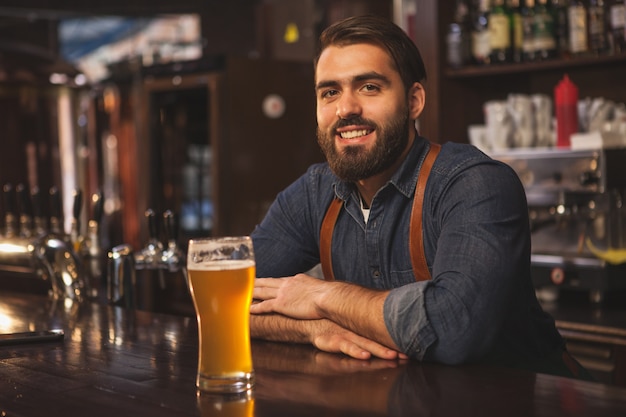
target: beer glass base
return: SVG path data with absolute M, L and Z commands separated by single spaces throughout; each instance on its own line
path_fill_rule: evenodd
M 254 384 L 254 372 L 250 373 L 242 373 L 235 376 L 210 376 L 198 374 L 196 384 L 198 390 L 210 393 L 239 393 L 251 390 Z

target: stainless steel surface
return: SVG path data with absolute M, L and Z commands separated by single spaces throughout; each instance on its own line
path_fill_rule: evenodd
M 137 304 L 135 260 L 133 252 L 130 245 L 125 244 L 114 247 L 108 254 L 107 277 L 107 296 L 108 302 L 114 305 L 123 306 L 127 308 L 136 308 Z
M 29 238 L 19 237 L 0 237 L 0 270 L 17 273 L 15 279 L 21 279 L 20 275 L 34 276 L 50 283 L 52 297 L 56 299 L 68 299 L 74 301 L 81 301 L 84 297 L 84 284 L 80 261 L 69 244 L 60 238 L 53 235 L 49 235 L 42 237 Z
M 517 149 L 491 154 L 492 158 L 505 162 L 514 169 L 522 181 L 527 197 L 532 237 L 532 255 L 531 262 L 535 287 L 550 287 L 589 290 L 595 299 L 602 300 L 598 295 L 614 289 L 626 289 L 626 266 L 622 264 L 612 264 L 598 257 L 590 249 L 590 245 L 602 251 L 626 249 L 626 208 L 623 203 L 626 191 L 626 149 L 614 149 L 574 150 L 564 149 Z

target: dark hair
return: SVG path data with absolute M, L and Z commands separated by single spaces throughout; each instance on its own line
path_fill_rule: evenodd
M 426 72 L 421 55 L 416 45 L 404 31 L 390 20 L 372 15 L 350 17 L 335 23 L 325 29 L 320 36 L 314 63 L 316 68 L 321 54 L 328 46 L 344 46 L 362 43 L 378 45 L 387 51 L 393 60 L 404 84 L 406 91 L 416 82 L 423 83 L 426 79 Z

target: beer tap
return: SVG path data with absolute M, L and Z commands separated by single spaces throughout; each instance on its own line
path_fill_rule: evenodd
M 50 196 L 50 232 L 62 238 L 65 234 L 64 229 L 63 223 L 64 224 L 62 204 L 60 192 L 57 187 L 52 187 L 49 192 Z
M 165 276 L 161 267 L 161 260 L 163 252 L 163 246 L 159 238 L 157 216 L 154 210 L 149 209 L 144 213 L 148 221 L 149 239 L 147 245 L 135 255 L 135 261 L 136 269 L 143 269 L 156 270 L 158 275 L 158 281 L 160 289 L 162 290 L 166 288 Z
M 103 215 L 104 203 L 103 194 L 100 192 L 92 195 L 92 216 L 88 223 L 86 234 L 81 238 L 79 238 L 79 253 L 85 270 L 87 274 L 87 284 L 88 286 L 87 293 L 90 298 L 96 298 L 98 294 L 99 285 L 102 273 L 101 261 L 101 247 L 99 237 L 99 233 L 100 223 Z
M 82 236 L 80 234 L 80 216 L 82 208 L 82 192 L 79 188 L 74 191 L 73 208 L 73 215 L 71 223 L 70 234 L 69 238 L 71 243 L 74 248 L 75 252 L 78 253 L 80 248 L 80 241 L 82 240 Z
M 161 261 L 165 269 L 169 270 L 171 272 L 178 271 L 181 266 L 184 259 L 184 255 L 179 246 L 177 241 L 178 237 L 178 225 L 177 216 L 170 210 L 166 210 L 163 215 L 165 234 L 167 241 L 167 247 L 163 252 Z
M 135 255 L 136 267 L 138 269 L 155 269 L 159 267 L 159 263 L 163 250 L 163 246 L 158 237 L 158 224 L 155 211 L 149 208 L 145 213 L 146 218 L 148 222 L 149 239 L 147 245 Z
M 41 193 L 39 187 L 33 187 L 31 190 L 31 203 L 33 210 L 33 232 L 36 237 L 42 237 L 47 233 L 46 220 L 43 214 Z
M 19 214 L 19 237 L 29 238 L 33 236 L 32 223 L 33 214 L 32 205 L 30 198 L 30 194 L 26 187 L 22 184 L 18 184 L 16 188 L 18 210 Z
M 51 296 L 55 299 L 63 298 L 67 301 L 81 301 L 83 297 L 84 282 L 78 257 L 63 236 L 43 232 L 41 235 L 36 235 L 30 227 L 32 218 L 32 202 L 25 186 L 19 186 L 15 191 L 11 185 L 7 184 L 3 189 L 4 204 L 6 208 L 6 217 L 7 231 L 4 236 L 0 238 L 0 266 L 9 270 L 17 270 L 27 274 L 31 274 L 40 279 L 49 283 Z M 16 208 L 19 204 L 20 215 L 18 220 Z M 19 198 L 16 202 L 16 191 Z
M 16 210 L 15 193 L 12 185 L 8 183 L 3 186 L 3 191 L 5 214 L 5 230 L 4 237 L 8 238 L 12 238 L 18 236 L 18 222 L 16 214 Z

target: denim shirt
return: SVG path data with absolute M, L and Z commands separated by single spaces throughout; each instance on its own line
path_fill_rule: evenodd
M 258 277 L 283 277 L 306 271 L 320 262 L 319 240 L 321 224 L 328 206 L 335 195 L 344 200 L 344 206 L 337 220 L 332 241 L 332 266 L 336 278 L 371 288 L 392 290 L 384 303 L 384 318 L 388 331 L 400 350 L 414 358 L 452 364 L 481 361 L 507 365 L 532 364 L 563 348 L 563 342 L 551 317 L 543 312 L 535 296 L 530 275 L 530 236 L 528 214 L 524 190 L 515 172 L 506 165 L 493 160 L 472 146 L 452 143 L 444 144 L 430 174 L 425 192 L 422 217 L 425 256 L 433 279 L 416 283 L 412 268 L 408 241 L 410 216 L 417 179 L 429 145 L 425 138 L 418 137 L 407 157 L 388 183 L 379 190 L 371 202 L 368 222 L 364 221 L 358 192 L 353 184 L 340 181 L 325 163 L 311 166 L 306 173 L 278 195 L 265 217 L 252 233 Z

